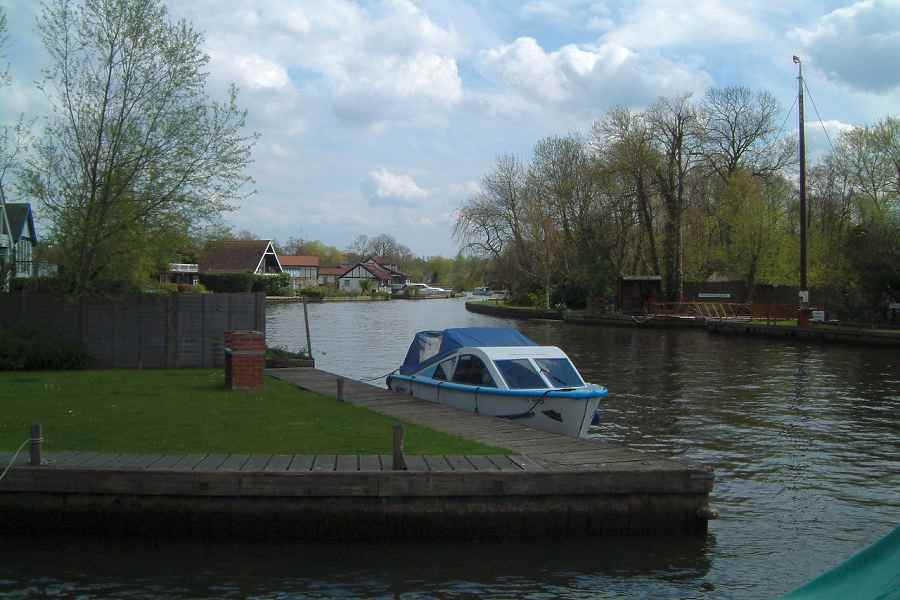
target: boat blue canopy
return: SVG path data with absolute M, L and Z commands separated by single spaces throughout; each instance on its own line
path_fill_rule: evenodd
M 459 348 L 468 346 L 485 347 L 537 346 L 536 343 L 516 330 L 507 328 L 474 327 L 472 328 L 452 328 L 441 331 L 421 331 L 416 334 L 400 370 L 401 374 L 412 374 L 424 366 L 439 361 Z

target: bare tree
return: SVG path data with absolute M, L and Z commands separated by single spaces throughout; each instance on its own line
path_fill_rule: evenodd
M 665 291 L 669 300 L 676 300 L 681 296 L 682 276 L 681 256 L 682 248 L 682 218 L 685 207 L 686 188 L 689 175 L 698 163 L 700 156 L 701 133 L 695 110 L 689 95 L 672 98 L 661 98 L 648 110 L 648 120 L 655 145 L 662 158 L 657 164 L 655 171 L 656 184 L 662 199 L 666 214 L 664 248 L 663 254 Z
M 754 92 L 747 87 L 735 86 L 722 88 L 709 88 L 700 103 L 698 117 L 701 122 L 703 139 L 702 152 L 707 164 L 724 182 L 739 169 L 745 169 L 755 176 L 767 177 L 779 172 L 789 165 L 796 155 L 796 144 L 794 140 L 781 135 L 778 120 L 781 113 L 780 103 L 767 91 Z

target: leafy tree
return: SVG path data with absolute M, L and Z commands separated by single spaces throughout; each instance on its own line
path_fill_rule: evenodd
M 256 136 L 243 133 L 246 113 L 237 107 L 237 89 L 232 85 L 224 102 L 209 101 L 206 91 L 208 57 L 202 50 L 202 35 L 185 21 L 171 21 L 162 0 L 48 0 L 37 26 L 51 60 L 40 86 L 50 100 L 54 113 L 35 148 L 35 159 L 28 163 L 24 175 L 25 190 L 41 201 L 53 235 L 65 258 L 61 267 L 75 292 L 91 291 L 101 281 L 135 277 L 116 257 L 149 253 L 162 246 L 172 224 L 178 231 L 215 218 L 245 196 L 241 189 L 251 180 L 245 173 Z

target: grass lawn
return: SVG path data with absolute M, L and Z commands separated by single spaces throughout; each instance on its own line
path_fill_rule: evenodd
M 116 370 L 98 371 L 0 372 L 0 452 L 12 452 L 28 436 L 32 422 L 42 423 L 46 451 L 78 450 L 117 453 L 168 453 L 387 454 L 391 453 L 392 425 L 398 421 L 330 398 L 301 390 L 282 381 L 267 378 L 264 393 L 225 391 L 222 370 Z M 501 454 L 510 452 L 406 423 L 406 451 L 411 454 Z

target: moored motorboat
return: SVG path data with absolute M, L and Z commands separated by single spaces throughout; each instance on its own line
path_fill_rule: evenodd
M 425 331 L 417 333 L 401 368 L 387 377 L 387 386 L 396 391 L 470 412 L 506 418 L 543 430 L 578 437 L 586 434 L 596 413 L 600 399 L 608 395 L 604 387 L 586 383 L 565 353 L 556 346 L 540 346 L 516 330 L 501 328 L 454 328 L 441 331 Z

